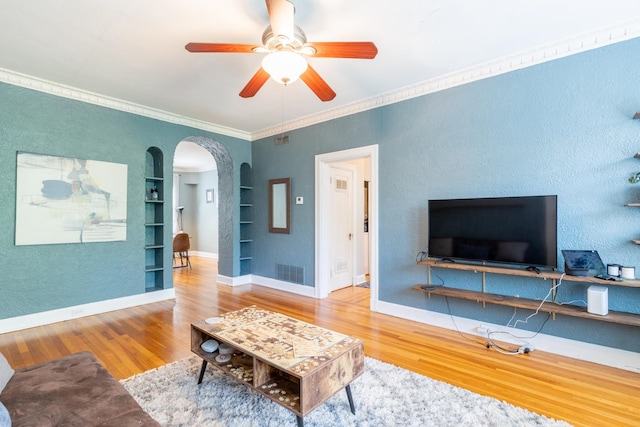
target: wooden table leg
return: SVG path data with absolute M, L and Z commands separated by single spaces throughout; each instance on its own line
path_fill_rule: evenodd
M 350 384 L 345 387 L 350 407 L 352 414 L 356 415 L 355 414 L 355 408 L 354 404 L 350 387 Z
M 203 379 L 204 375 L 207 365 L 207 361 L 205 360 L 203 360 L 202 366 L 200 372 L 198 382 L 197 384 L 201 384 L 201 383 Z

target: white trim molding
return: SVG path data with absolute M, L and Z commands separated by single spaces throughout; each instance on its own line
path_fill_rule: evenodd
M 437 77 L 349 104 L 307 116 L 258 131 L 251 133 L 252 140 L 261 139 L 289 131 L 306 127 L 361 112 L 462 85 L 553 60 L 635 38 L 640 36 L 640 18 L 634 18 L 621 24 L 542 46 L 510 56 L 500 58 Z
M 256 275 L 248 275 L 233 277 L 218 275 L 217 282 L 224 285 L 231 286 L 240 286 L 252 284 L 295 294 L 308 297 L 315 297 L 315 288 L 311 286 L 306 286 Z
M 100 106 L 176 124 L 212 132 L 245 140 L 251 140 L 250 133 L 195 119 L 185 117 L 180 115 L 118 99 L 57 83 L 34 77 L 6 69 L 0 68 L 0 82 L 22 87 L 57 96 Z
M 263 277 L 264 276 L 252 275 L 254 284 L 262 286 L 295 294 L 308 297 L 315 297 L 315 288 L 311 286 L 307 286 L 279 280 Z
M 315 157 L 315 225 L 315 282 L 316 286 L 314 294 L 315 298 L 326 298 L 330 292 L 330 265 L 328 243 L 328 226 L 330 200 L 329 187 L 330 167 L 331 163 L 341 162 L 359 159 L 369 159 L 370 165 L 369 198 L 369 253 L 370 263 L 369 267 L 370 275 L 370 308 L 375 312 L 378 295 L 378 270 L 379 256 L 378 241 L 379 237 L 378 228 L 378 182 L 379 152 L 377 143 L 372 145 L 317 155 Z
M 526 339 L 527 343 L 534 345 L 535 349 L 571 358 L 590 362 L 638 373 L 640 373 L 640 358 L 638 353 L 564 338 L 543 334 L 537 334 L 534 338 Z M 481 324 L 489 330 L 494 331 L 504 331 L 517 335 L 521 335 L 523 331 L 521 330 L 471 319 L 430 311 L 382 301 L 377 301 L 378 312 L 400 318 L 451 330 L 456 330 L 464 334 L 480 336 L 486 338 L 486 334 L 482 334 L 477 331 L 477 327 Z M 521 346 L 525 341 L 512 338 L 507 334 L 501 334 L 500 340 Z
M 217 279 L 217 283 L 229 286 L 239 286 L 251 284 L 253 283 L 251 275 L 247 275 L 232 277 L 218 274 Z
M 50 94 L 152 118 L 167 122 L 196 128 L 244 140 L 253 141 L 282 133 L 399 102 L 487 78 L 579 53 L 635 38 L 640 36 L 640 18 L 634 18 L 620 24 L 570 38 L 515 54 L 472 66 L 465 69 L 440 76 L 368 98 L 266 128 L 252 133 L 182 116 L 164 111 L 33 77 L 6 69 L 0 68 L 0 82 L 6 83 Z
M 214 259 L 218 261 L 219 257 L 217 253 L 213 253 L 197 251 L 189 251 L 191 255 L 209 259 Z
M 0 320 L 0 334 L 10 332 L 46 325 L 54 323 L 113 311 L 175 298 L 175 288 L 168 289 L 96 302 L 42 312 L 10 318 Z

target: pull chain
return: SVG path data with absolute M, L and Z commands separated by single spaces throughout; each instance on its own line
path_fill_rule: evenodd
M 280 139 L 283 140 L 284 136 L 284 105 L 285 91 L 287 86 L 285 83 L 281 92 L 281 132 Z

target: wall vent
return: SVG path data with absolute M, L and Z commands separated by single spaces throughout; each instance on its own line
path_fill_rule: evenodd
M 338 274 L 343 273 L 348 271 L 348 260 L 345 258 L 340 258 L 336 260 L 336 269 L 335 273 Z
M 281 280 L 295 283 L 300 284 L 304 284 L 304 268 L 288 265 L 280 264 L 276 263 L 276 272 L 275 277 L 277 280 Z
M 346 180 L 336 179 L 336 190 L 347 190 L 347 185 L 348 181 Z
M 275 139 L 275 144 L 277 145 L 284 144 L 289 142 L 289 135 L 283 135 L 279 136 L 276 136 Z

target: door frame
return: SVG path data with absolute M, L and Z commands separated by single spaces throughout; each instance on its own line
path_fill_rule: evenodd
M 330 206 L 330 188 L 328 184 L 330 177 L 330 164 L 360 159 L 368 159 L 370 163 L 369 225 L 370 270 L 370 310 L 377 311 L 378 299 L 378 282 L 379 278 L 378 263 L 378 144 L 323 154 L 315 155 L 315 298 L 326 298 L 330 292 L 330 261 L 328 235 L 327 230 L 329 226 L 328 222 Z

